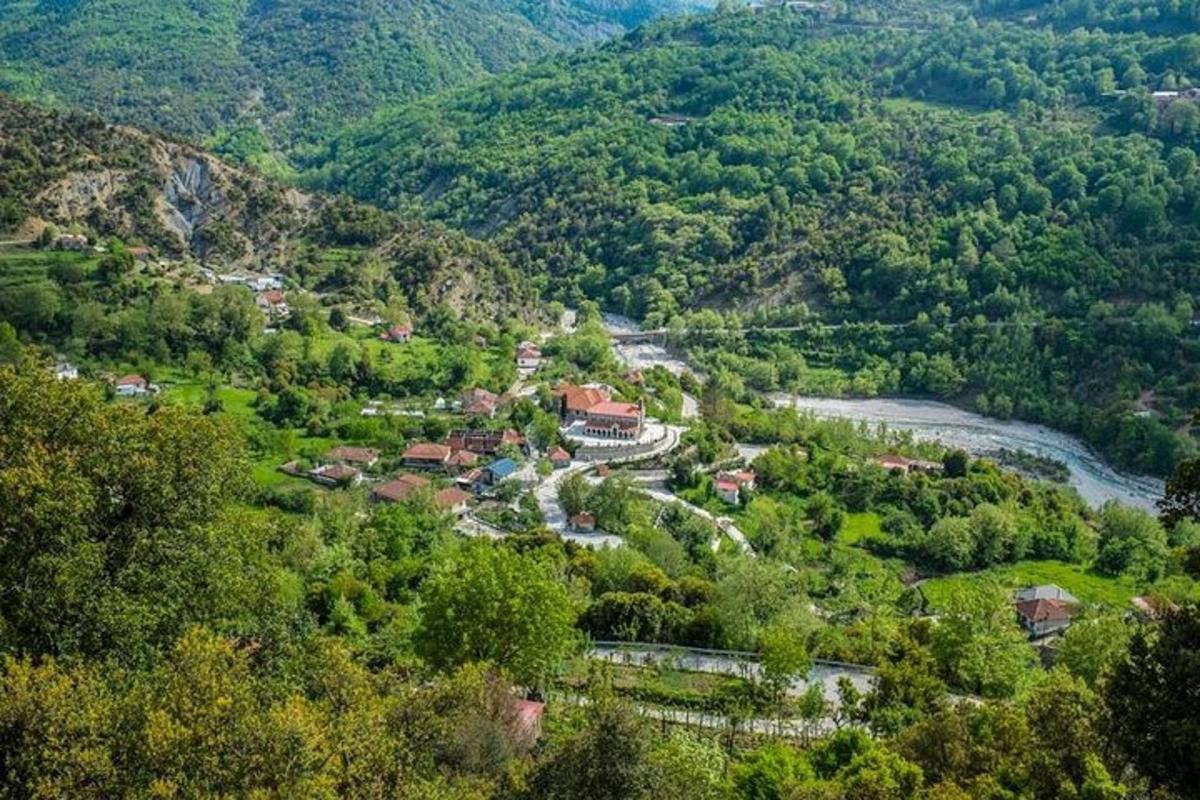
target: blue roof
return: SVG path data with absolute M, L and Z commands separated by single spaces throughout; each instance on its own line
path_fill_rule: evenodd
M 509 476 L 516 472 L 518 467 L 515 461 L 510 458 L 505 458 L 496 461 L 484 468 L 498 478 L 504 478 Z

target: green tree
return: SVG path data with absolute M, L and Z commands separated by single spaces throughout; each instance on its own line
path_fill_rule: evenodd
M 1011 697 L 1028 679 L 1036 657 L 1015 622 L 1008 592 L 996 582 L 977 580 L 964 585 L 947 599 L 940 622 L 933 631 L 932 648 L 943 673 L 951 683 L 969 691 L 992 697 Z
M 1193 795 L 1200 782 L 1200 703 L 1196 703 L 1198 666 L 1200 662 L 1200 606 L 1192 605 L 1166 617 L 1159 626 L 1139 628 L 1131 641 L 1128 657 L 1115 665 L 1101 693 L 1107 710 L 1104 725 L 1108 738 L 1130 768 L 1157 784 L 1184 797 Z
M 488 663 L 502 669 L 518 683 L 532 684 L 552 673 L 573 646 L 575 613 L 569 594 L 544 562 L 529 555 L 521 555 L 506 547 L 476 540 L 464 544 L 421 586 L 422 616 L 415 640 L 418 653 L 437 669 L 446 670 L 473 663 Z
M 1123 657 L 1132 633 L 1130 627 L 1122 617 L 1114 614 L 1101 615 L 1085 614 L 1075 619 L 1064 635 L 1058 653 L 1056 662 L 1090 686 L 1095 687 L 1102 675 Z
M 271 608 L 272 579 L 260 523 L 231 504 L 247 496 L 249 477 L 241 444 L 227 423 L 180 407 L 163 407 L 149 414 L 138 407 L 107 405 L 96 386 L 80 381 L 58 381 L 33 362 L 0 368 L 0 481 L 7 489 L 0 493 L 0 614 L 5 642 L 20 652 L 109 655 L 122 660 L 141 660 L 198 621 L 221 620 L 225 626 L 252 629 L 257 610 Z

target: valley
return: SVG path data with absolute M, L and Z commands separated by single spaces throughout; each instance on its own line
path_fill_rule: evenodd
M 867 0 L 853 4 L 764 0 L 164 0 L 17 0 L 0 6 L 0 798 L 284 800 L 1186 800 L 1194 795 L 1200 749 L 1200 314 L 1200 4 L 1195 0 Z

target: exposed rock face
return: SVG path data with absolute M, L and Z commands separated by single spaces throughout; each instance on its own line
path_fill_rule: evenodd
M 280 187 L 254 174 L 233 167 L 211 155 L 181 143 L 159 139 L 126 127 L 88 128 L 88 136 L 72 140 L 73 150 L 49 152 L 38 142 L 48 174 L 56 177 L 39 184 L 31 208 L 39 217 L 62 226 L 83 225 L 103 235 L 143 238 L 165 253 L 234 266 L 274 265 L 288 258 L 291 240 L 300 233 L 310 218 L 313 199 L 297 191 Z
M 214 268 L 298 273 L 296 264 L 323 247 L 351 247 L 359 250 L 354 273 L 315 288 L 334 302 L 367 303 L 403 294 L 410 308 L 420 315 L 445 306 L 464 318 L 487 319 L 537 313 L 529 286 L 495 247 L 433 224 L 410 222 L 344 198 L 305 194 L 229 164 L 190 145 L 107 124 L 90 117 L 48 112 L 0 97 L 0 201 L 18 197 L 21 210 L 37 223 L 22 226 L 32 231 L 45 222 L 82 229 L 94 238 L 114 237 L 148 243 L 159 255 L 194 259 Z

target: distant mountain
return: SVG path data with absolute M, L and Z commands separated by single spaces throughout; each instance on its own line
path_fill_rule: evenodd
M 659 14 L 698 7 L 704 0 L 462 0 L 157 0 L 150 9 L 143 0 L 16 0 L 0 4 L 0 90 L 38 102 L 91 109 L 111 119 L 198 138 L 213 136 L 224 151 L 268 162 L 273 147 L 289 150 L 319 138 L 333 127 L 387 105 L 482 77 L 555 50 L 612 35 Z
M 398 291 L 417 314 L 448 304 L 466 318 L 521 314 L 533 308 L 526 284 L 494 247 L 435 224 L 405 221 L 354 201 L 299 192 L 189 145 L 130 128 L 111 126 L 88 114 L 51 112 L 0 96 L 0 240 L 39 235 L 45 228 L 81 232 L 100 242 L 111 237 L 146 245 L 160 258 L 197 262 L 221 269 L 278 270 L 307 285 L 324 281 L 329 292 L 357 302 L 387 299 Z
M 1191 324 L 1200 287 L 1195 255 L 1200 251 L 1200 119 L 1198 38 L 1074 30 L 966 15 L 940 5 L 884 2 L 847 7 L 811 5 L 658 20 L 614 41 L 428 98 L 357 123 L 331 145 L 319 176 L 331 190 L 452 225 L 492 241 L 549 296 L 571 304 L 587 296 L 654 325 L 720 326 L 716 311 L 767 326 L 813 326 L 790 336 L 696 340 L 710 371 L 734 370 L 758 389 L 928 394 L 1077 430 L 1137 469 L 1160 470 L 1196 444 L 1183 436 L 1194 399 L 1184 388 L 1200 377 L 1200 329 Z

